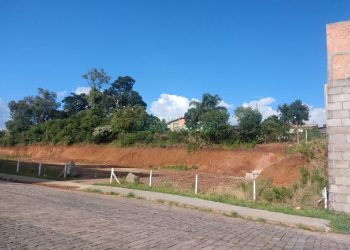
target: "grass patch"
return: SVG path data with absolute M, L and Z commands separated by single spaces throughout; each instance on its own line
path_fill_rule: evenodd
M 233 211 L 231 212 L 225 212 L 222 214 L 228 217 L 232 217 L 236 218 L 240 216 L 239 215 L 237 212 Z
M 88 188 L 84 190 L 91 193 L 94 193 L 103 194 L 103 193 L 100 189 Z
M 126 197 L 129 198 L 135 198 L 135 194 L 133 192 L 129 192 Z
M 266 219 L 260 217 L 255 220 L 258 222 L 266 223 Z
M 299 229 L 306 230 L 312 230 L 310 228 L 302 224 L 298 224 L 297 226 Z
M 198 167 L 194 165 L 190 166 L 182 165 L 175 165 L 171 166 L 172 165 L 168 166 L 163 166 L 159 168 L 165 170 L 171 170 L 184 171 L 191 170 L 199 168 Z
M 279 204 L 261 201 L 255 202 L 248 200 L 241 200 L 231 196 L 226 195 L 204 194 L 194 194 L 193 192 L 181 190 L 176 190 L 170 186 L 152 187 L 141 183 L 135 184 L 130 184 L 124 183 L 120 184 L 112 183 L 113 184 L 105 183 L 99 183 L 98 185 L 114 186 L 127 188 L 132 189 L 165 193 L 178 195 L 197 198 L 228 204 L 259 209 L 275 212 L 277 212 L 294 215 L 317 218 L 325 219 L 330 221 L 330 227 L 334 232 L 341 233 L 345 233 L 350 234 L 350 215 L 333 211 L 329 211 L 322 209 L 297 209 L 286 204 Z
M 115 192 L 109 192 L 105 194 L 112 195 L 119 195 L 119 193 Z

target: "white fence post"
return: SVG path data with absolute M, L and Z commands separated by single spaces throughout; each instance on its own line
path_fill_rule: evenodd
M 254 177 L 253 182 L 253 200 L 256 201 L 256 182 Z
M 38 172 L 38 176 L 42 175 L 41 174 L 41 171 L 42 163 L 39 163 Z
M 19 173 L 20 165 L 20 161 L 18 159 L 17 164 L 16 172 Z
M 195 194 L 199 193 L 198 192 L 198 176 L 196 173 L 195 180 Z
M 306 135 L 305 133 L 306 141 L 306 145 L 308 142 L 308 130 L 306 130 Z
M 64 170 L 64 180 L 66 178 L 67 174 L 67 165 L 65 165 Z
M 152 178 L 153 172 L 151 169 L 150 173 L 149 182 L 149 187 L 152 187 Z
M 117 182 L 119 185 L 120 183 L 114 172 L 114 168 L 112 168 L 111 171 L 110 180 L 110 184 L 112 183 L 113 177 Z
M 327 187 L 324 187 L 323 191 L 324 203 L 324 208 L 327 209 L 328 208 L 328 204 L 327 191 Z
M 110 181 L 110 185 L 112 183 L 112 179 L 114 170 L 115 169 L 111 168 Z

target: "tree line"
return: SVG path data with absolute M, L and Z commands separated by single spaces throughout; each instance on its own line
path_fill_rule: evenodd
M 90 87 L 90 92 L 86 94 L 80 94 L 72 93 L 64 98 L 61 103 L 57 102 L 57 93 L 39 88 L 37 95 L 25 97 L 17 101 L 11 101 L 8 105 L 10 112 L 10 120 L 6 122 L 6 130 L 0 132 L 0 145 L 6 145 L 40 143 L 62 143 L 68 145 L 78 143 L 112 143 L 122 146 L 128 146 L 136 144 L 164 146 L 174 144 L 186 144 L 194 147 L 205 144 L 221 144 L 230 145 L 242 143 L 264 143 L 285 141 L 290 140 L 290 127 L 294 125 L 299 126 L 309 119 L 309 108 L 299 100 L 278 106 L 278 115 L 273 115 L 262 121 L 262 114 L 255 108 L 240 106 L 234 112 L 238 124 L 234 126 L 229 123 L 230 114 L 227 108 L 220 106 L 221 98 L 217 95 L 205 93 L 200 101 L 191 101 L 188 111 L 184 114 L 186 129 L 179 131 L 170 131 L 165 120 L 160 119 L 146 112 L 146 104 L 139 93 L 134 90 L 135 80 L 129 76 L 119 76 L 114 80 L 102 69 L 94 68 L 82 76 Z

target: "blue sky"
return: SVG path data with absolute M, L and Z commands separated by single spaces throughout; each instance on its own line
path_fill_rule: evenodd
M 131 75 L 136 81 L 136 88 L 148 104 L 149 112 L 168 118 L 175 118 L 182 113 L 189 100 L 200 97 L 205 92 L 219 95 L 231 109 L 243 104 L 256 106 L 268 115 L 275 112 L 277 105 L 299 99 L 312 106 L 316 112 L 315 116 L 322 116 L 324 103 L 323 85 L 326 81 L 326 46 L 325 27 L 327 23 L 350 20 L 350 0 L 344 0 L 217 0 L 180 0 L 174 1 L 156 0 L 142 1 L 130 0 L 98 1 L 80 0 L 70 1 L 0 0 L 0 67 L 1 71 L 0 84 L 0 129 L 8 116 L 6 106 L 10 100 L 17 100 L 28 95 L 35 95 L 38 87 L 60 92 L 60 97 L 86 85 L 81 75 L 92 67 L 104 68 L 113 78 L 122 75 Z

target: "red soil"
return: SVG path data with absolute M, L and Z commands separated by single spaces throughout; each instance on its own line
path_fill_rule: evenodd
M 276 185 L 288 185 L 293 183 L 299 176 L 299 170 L 301 166 L 308 165 L 307 161 L 300 155 L 287 156 L 285 152 L 289 144 L 269 144 L 267 145 L 260 145 L 253 149 L 237 149 L 233 150 L 223 149 L 203 149 L 192 153 L 188 153 L 185 147 L 159 148 L 136 147 L 130 148 L 119 148 L 115 146 L 93 145 L 75 145 L 71 146 L 51 145 L 37 145 L 6 147 L 0 147 L 0 156 L 25 159 L 49 163 L 64 163 L 73 160 L 78 164 L 113 165 L 122 167 L 143 168 L 158 168 L 164 166 L 175 165 L 198 166 L 197 172 L 207 175 L 218 176 L 230 176 L 243 177 L 245 173 L 257 169 L 262 170 L 261 178 L 272 178 Z

